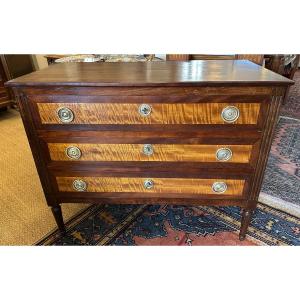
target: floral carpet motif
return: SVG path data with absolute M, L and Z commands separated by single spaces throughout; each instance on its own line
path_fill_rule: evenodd
M 263 204 L 259 204 L 250 224 L 246 241 L 239 241 L 238 236 L 240 224 L 240 207 L 210 207 L 166 205 L 93 205 L 67 223 L 67 232 L 63 237 L 56 231 L 50 234 L 35 245 L 178 245 L 184 245 L 188 246 L 199 245 L 300 245 L 300 219 Z

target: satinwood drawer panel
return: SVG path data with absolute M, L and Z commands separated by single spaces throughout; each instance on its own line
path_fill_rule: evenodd
M 149 180 L 148 178 L 136 177 L 60 177 L 56 177 L 59 192 L 79 192 L 84 194 L 85 192 L 100 193 L 106 192 L 107 193 L 138 193 L 161 194 L 188 194 L 213 195 L 242 196 L 245 183 L 245 180 L 233 179 L 211 179 L 177 178 L 151 178 L 153 187 L 149 189 L 145 188 L 145 181 Z M 220 193 L 213 191 L 213 184 L 222 182 L 226 184 L 226 190 Z M 79 191 L 74 188 L 74 182 L 77 180 L 83 181 L 86 184 L 85 191 Z
M 153 103 L 149 104 L 150 108 L 150 112 L 145 115 L 140 114 L 141 104 L 137 103 L 54 103 L 37 103 L 38 110 L 40 118 L 42 124 L 121 124 L 125 125 L 134 124 L 151 124 L 155 125 L 164 124 L 224 124 L 228 123 L 222 117 L 222 112 L 227 108 L 234 107 L 238 110 L 239 114 L 236 120 L 231 123 L 237 124 L 247 124 L 252 125 L 257 124 L 261 103 Z M 67 122 L 62 122 L 58 115 L 58 111 L 62 108 L 67 108 L 72 114 L 72 120 Z
M 72 160 L 81 161 L 148 161 L 199 162 L 221 162 L 219 161 L 234 163 L 249 163 L 252 150 L 252 145 L 234 145 L 222 144 L 218 145 L 172 144 L 106 144 L 84 143 L 74 143 L 70 144 L 66 143 L 48 143 L 48 147 L 51 160 L 56 161 L 68 161 Z M 74 150 L 79 155 L 70 156 L 67 150 Z M 220 156 L 223 154 L 228 155 L 228 157 Z

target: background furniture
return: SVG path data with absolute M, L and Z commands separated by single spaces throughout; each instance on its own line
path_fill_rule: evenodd
M 265 67 L 287 78 L 292 80 L 294 77 L 294 75 L 297 70 L 299 66 L 300 55 L 292 54 L 288 55 L 278 54 L 280 55 L 276 55 L 272 54 L 274 55 L 265 55 Z M 286 104 L 289 92 L 289 87 L 286 91 L 283 102 L 283 104 Z
M 57 64 L 35 73 L 11 81 L 7 84 L 14 89 L 19 101 L 21 114 L 46 198 L 61 232 L 65 230 L 60 204 L 66 202 L 77 202 L 138 204 L 157 203 L 165 204 L 228 205 L 240 206 L 243 210 L 241 222 L 240 239 L 244 239 L 253 211 L 256 207 L 280 104 L 286 89 L 293 82 L 248 61 L 233 60 L 217 61 L 168 62 L 136 63 L 103 63 Z
M 52 57 L 47 56 L 48 62 L 48 64 L 56 63 L 79 62 L 136 62 L 141 61 L 139 62 L 154 61 L 161 61 L 161 59 L 157 57 L 153 54 L 131 55 L 125 54 L 83 54 L 81 55 L 65 55 L 60 57 L 57 55 L 50 56 Z
M 262 55 L 255 55 L 241 54 L 223 55 L 219 55 L 199 54 L 167 54 L 166 57 L 167 60 L 183 61 L 194 60 L 223 60 L 242 59 L 246 59 L 258 64 L 261 65 L 263 64 L 264 56 Z
M 44 57 L 47 59 L 48 65 L 53 64 L 54 64 L 56 59 L 58 59 L 68 56 L 68 54 L 63 55 L 55 54 L 46 54 Z
M 241 54 L 237 54 L 235 57 L 235 59 L 245 59 L 255 63 L 259 65 L 263 65 L 264 61 L 264 55 L 257 55 Z
M 11 97 L 10 93 L 8 89 L 4 87 L 4 84 L 7 80 L 7 76 L 5 71 L 5 67 L 3 61 L 2 54 L 0 57 L 0 110 L 2 110 L 6 109 L 12 104 Z
M 20 54 L 16 55 L 12 55 L 4 54 L 6 55 L 2 55 L 3 59 L 5 62 L 7 74 L 7 78 L 10 79 L 16 78 L 21 76 L 32 72 L 36 70 L 35 69 L 34 64 L 32 59 L 32 55 L 26 55 Z
M 187 61 L 191 59 L 191 55 L 187 54 L 167 54 L 166 56 L 166 60 L 171 61 Z
M 193 54 L 189 55 L 191 60 L 233 60 L 235 59 L 235 55 L 234 54 L 222 55 L 218 55 L 200 54 Z
M 17 105 L 14 95 L 9 89 L 4 89 L 3 85 L 5 81 L 33 72 L 35 69 L 31 55 L 0 55 L 0 77 L 2 78 L 0 82 L 0 101 L 2 102 L 2 106 L 6 107 L 10 105 L 15 106 Z M 1 100 L 1 92 L 3 96 L 3 100 Z M 0 106 L 1 108 L 1 103 Z

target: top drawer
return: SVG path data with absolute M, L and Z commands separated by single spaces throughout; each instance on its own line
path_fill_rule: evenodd
M 98 124 L 105 125 L 122 124 L 126 125 L 151 124 L 155 125 L 196 124 L 240 124 L 257 125 L 261 107 L 261 103 L 242 102 L 224 103 L 83 103 L 71 103 L 67 102 L 63 103 L 52 103 L 44 102 L 42 103 L 37 103 L 38 112 L 42 124 L 81 124 L 94 125 Z

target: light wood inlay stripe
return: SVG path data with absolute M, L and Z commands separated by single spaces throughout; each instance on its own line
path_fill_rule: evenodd
M 57 110 L 62 107 L 66 107 L 72 110 L 74 114 L 74 120 L 70 124 L 226 124 L 221 117 L 221 112 L 225 107 L 233 105 L 237 107 L 240 111 L 240 116 L 234 124 L 256 124 L 258 118 L 260 107 L 260 103 L 180 103 L 170 104 L 150 103 L 153 112 L 148 116 L 141 116 L 138 111 L 140 104 L 100 103 L 37 103 L 42 124 L 62 124 L 57 115 Z
M 233 154 L 231 159 L 225 162 L 238 163 L 249 163 L 252 149 L 252 145 L 197 145 L 175 144 L 151 144 L 154 150 L 153 154 L 149 156 L 144 154 L 142 151 L 144 144 L 81 144 L 49 143 L 48 146 L 51 160 L 56 161 L 67 161 L 71 160 L 66 154 L 67 147 L 72 146 L 78 147 L 81 151 L 82 154 L 79 161 L 171 161 L 186 162 L 190 161 L 201 162 L 219 162 L 216 158 L 216 153 L 219 148 L 230 148 Z
M 60 192 L 76 192 L 73 187 L 73 181 L 76 179 L 84 180 L 87 184 L 87 192 L 117 192 L 154 193 L 171 193 L 194 194 L 220 195 L 212 191 L 212 184 L 217 181 L 222 181 L 226 183 L 228 188 L 222 195 L 242 196 L 245 180 L 219 179 L 196 179 L 174 178 L 151 178 L 154 183 L 154 187 L 151 189 L 145 189 L 143 183 L 147 178 L 109 177 L 56 177 L 57 182 Z

